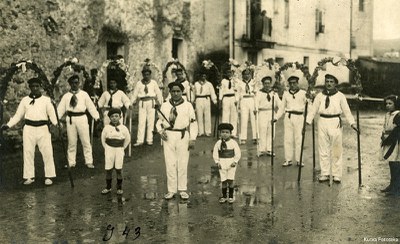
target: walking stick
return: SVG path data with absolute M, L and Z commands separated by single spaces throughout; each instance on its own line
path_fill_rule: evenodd
M 315 124 L 313 119 L 312 124 L 312 145 L 313 149 L 312 153 L 313 157 L 313 170 L 315 170 L 316 159 L 315 154 Z
M 68 161 L 65 144 L 62 137 L 62 130 L 60 121 L 57 110 L 56 105 L 53 99 L 52 102 L 55 112 L 58 125 L 60 141 L 61 141 L 61 145 L 63 152 L 64 159 L 66 163 L 67 167 L 68 175 L 70 182 L 72 188 L 74 188 L 74 184 L 72 176 L 71 168 L 68 162 Z
M 358 169 L 359 187 L 363 186 L 362 185 L 362 181 L 361 166 L 361 152 L 360 137 L 360 133 L 359 116 L 359 109 L 360 99 L 358 98 L 356 113 L 357 132 L 357 143 L 358 161 Z
M 132 110 L 134 109 L 130 109 L 129 112 L 129 129 L 131 138 L 132 140 Z M 128 156 L 131 157 L 132 149 L 132 144 L 130 141 L 128 151 Z
M 257 146 L 257 157 L 260 157 L 261 155 L 260 150 L 259 139 L 260 141 L 259 125 L 259 111 L 257 110 L 255 114 L 256 130 Z
M 302 134 L 301 149 L 300 154 L 300 158 L 298 174 L 298 182 L 300 182 L 301 178 L 301 172 L 302 168 L 303 156 L 304 143 L 305 137 L 306 123 L 306 119 L 308 107 L 308 99 L 305 104 L 304 115 L 303 123 Z
M 271 165 L 275 164 L 274 163 L 274 120 L 275 120 L 274 116 L 275 110 L 274 111 L 275 105 L 275 95 L 273 95 L 272 98 L 272 105 L 271 126 Z

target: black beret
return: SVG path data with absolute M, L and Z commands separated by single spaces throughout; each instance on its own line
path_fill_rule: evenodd
M 42 84 L 42 81 L 38 78 L 32 78 L 27 81 L 28 84 L 37 83 L 40 85 Z
M 288 82 L 290 80 L 294 80 L 299 81 L 300 78 L 299 77 L 295 75 L 291 75 L 290 77 L 289 75 Z
M 184 90 L 184 86 L 179 82 L 171 82 L 173 83 L 169 83 L 168 86 L 169 90 L 173 90 L 171 89 L 175 86 L 178 86 L 182 92 Z
M 108 113 L 107 115 L 110 117 L 110 116 L 114 114 L 118 114 L 121 115 L 121 110 L 118 108 L 111 108 Z
M 267 76 L 263 77 L 261 81 L 264 82 L 267 80 L 272 81 L 272 77 L 270 76 Z
M 71 83 L 72 81 L 77 80 L 79 81 L 79 76 L 78 75 L 74 75 L 72 76 L 68 79 L 68 83 Z
M 232 131 L 233 129 L 233 125 L 229 123 L 222 123 L 218 125 L 218 130 L 227 130 Z
M 326 74 L 325 76 L 325 80 L 327 78 L 333 78 L 336 84 L 337 83 L 338 85 L 338 80 L 334 75 L 330 74 Z

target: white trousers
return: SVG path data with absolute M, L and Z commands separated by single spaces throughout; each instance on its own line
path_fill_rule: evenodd
M 222 102 L 222 123 L 229 123 L 233 125 L 233 128 L 232 135 L 235 136 L 237 135 L 237 120 L 238 116 L 237 112 L 237 108 L 235 104 L 236 99 L 233 95 L 233 97 L 223 97 Z
M 342 129 L 339 125 L 339 118 L 324 118 L 320 117 L 318 124 L 318 130 L 319 152 L 319 158 L 321 170 L 321 175 L 330 175 L 330 165 L 332 164 L 332 176 L 342 177 Z
M 284 145 L 285 157 L 285 161 L 289 161 L 298 162 L 300 161 L 301 145 L 304 116 L 302 115 L 291 114 L 289 119 L 289 113 L 285 113 L 284 124 Z
M 202 136 L 205 132 L 206 135 L 211 135 L 211 115 L 210 102 L 209 98 L 197 98 L 196 101 L 196 111 L 198 126 L 198 134 Z
M 255 107 L 254 98 L 252 97 L 248 97 L 250 98 L 244 98 L 241 100 L 240 109 L 241 115 L 240 113 L 241 119 L 240 124 L 241 122 L 240 139 L 242 140 L 246 140 L 247 138 L 247 130 L 249 117 L 250 115 L 250 119 L 252 131 L 252 139 L 256 139 L 256 130 L 255 117 L 254 113 Z
M 67 154 L 69 165 L 76 165 L 76 158 L 77 146 L 78 136 L 80 140 L 83 147 L 83 151 L 86 165 L 93 164 L 92 148 L 90 143 L 89 130 L 88 120 L 86 115 L 81 116 L 77 116 L 71 117 L 72 123 L 71 125 L 70 121 L 70 117 L 68 115 L 66 120 L 67 126 L 68 146 L 68 150 Z
M 145 133 L 146 131 L 146 139 L 147 143 L 152 143 L 153 141 L 153 133 L 155 118 L 155 111 L 154 107 L 155 103 L 152 99 L 147 101 L 140 101 L 138 107 L 139 105 L 138 118 L 138 124 L 137 139 L 137 143 L 143 143 L 144 141 Z
M 272 130 L 271 122 L 272 116 L 272 110 L 268 110 L 266 111 L 259 111 L 258 115 L 258 119 L 259 139 L 259 148 L 261 152 L 271 151 L 272 147 L 272 140 L 271 136 Z M 274 132 L 274 139 L 275 137 L 275 130 Z
M 105 153 L 105 170 L 110 170 L 114 168 L 117 169 L 122 169 L 123 165 L 124 153 L 124 148 L 122 147 L 113 147 L 106 145 L 104 149 Z
M 182 133 L 178 131 L 166 131 L 168 137 L 167 141 L 163 141 L 164 155 L 166 165 L 167 183 L 168 192 L 176 193 L 178 191 L 187 191 L 187 172 L 189 157 L 189 135 L 187 131 L 181 140 Z
M 25 125 L 23 129 L 23 155 L 24 159 L 23 176 L 24 179 L 34 178 L 35 176 L 34 157 L 36 145 L 38 145 L 39 151 L 41 152 L 44 164 L 45 178 L 52 178 L 56 176 L 55 169 L 52 144 L 51 139 L 51 135 L 47 126 L 46 125 L 37 127 Z

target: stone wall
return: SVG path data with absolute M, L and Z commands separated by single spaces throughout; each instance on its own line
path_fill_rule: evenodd
M 107 57 L 107 42 L 123 42 L 125 59 L 129 66 L 129 71 L 137 81 L 140 77 L 140 73 L 135 76 L 135 72 L 141 69 L 140 65 L 147 57 L 162 70 L 167 62 L 172 58 L 172 37 L 179 37 L 182 41 L 182 62 L 188 70 L 191 79 L 198 65 L 197 57 L 199 53 L 205 54 L 217 51 L 224 45 L 215 46 L 217 40 L 213 39 L 213 43 L 207 43 L 207 38 L 204 34 L 205 22 L 205 4 L 211 5 L 213 0 L 194 0 L 190 1 L 178 0 L 73 0 L 69 1 L 59 0 L 28 1 L 24 0 L 2 0 L 0 4 L 0 33 L 2 38 L 0 42 L 0 67 L 3 71 L 13 63 L 22 60 L 32 60 L 42 68 L 50 80 L 56 68 L 64 63 L 64 58 L 75 57 L 85 66 L 87 71 L 93 68 L 99 69 Z M 14 113 L 21 98 L 29 93 L 28 88 L 24 82 L 35 74 L 29 73 L 15 75 L 7 91 L 4 117 L 4 121 L 8 121 L 9 117 Z M 222 30 L 220 43 L 226 42 L 226 53 L 228 45 L 227 23 L 221 22 L 212 22 L 216 29 Z M 68 89 L 66 78 L 74 72 L 65 68 L 59 79 L 59 86 L 61 90 Z M 214 9 L 207 7 L 217 14 L 221 11 L 218 8 Z

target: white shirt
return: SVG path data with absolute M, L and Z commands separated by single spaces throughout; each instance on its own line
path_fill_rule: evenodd
M 16 112 L 7 124 L 10 127 L 12 127 L 18 123 L 22 119 L 26 119 L 34 121 L 46 120 L 50 120 L 53 125 L 57 125 L 57 118 L 55 113 L 55 109 L 51 102 L 50 98 L 42 95 L 41 97 L 35 99 L 34 105 L 30 103 L 33 99 L 28 96 L 24 97 L 19 104 Z
M 328 108 L 325 108 L 325 104 L 326 98 L 327 96 L 322 93 L 320 93 L 316 96 L 313 104 L 311 108 L 309 113 L 308 113 L 306 122 L 309 124 L 311 123 L 316 113 L 330 115 L 340 114 L 344 114 L 346 119 L 350 125 L 354 124 L 355 122 L 354 118 L 351 113 L 347 100 L 344 94 L 338 91 L 336 94 L 329 97 L 330 101 Z
M 106 140 L 107 138 L 112 139 L 117 139 L 124 140 L 124 146 L 122 147 L 126 148 L 129 145 L 131 138 L 129 131 L 126 126 L 125 126 L 121 124 L 116 127 L 120 130 L 118 132 L 115 128 L 115 127 L 109 124 L 107 125 L 105 125 L 101 135 L 101 141 L 104 148 L 106 145 Z
M 219 100 L 222 100 L 224 95 L 230 94 L 234 94 L 237 100 L 239 99 L 237 91 L 238 81 L 237 79 L 231 78 L 230 83 L 231 81 L 231 88 L 229 88 L 229 79 L 224 79 L 221 81 L 221 85 L 219 95 Z
M 110 107 L 117 108 L 122 108 L 122 106 L 124 106 L 128 109 L 130 105 L 130 101 L 128 97 L 123 91 L 119 90 L 117 90 L 112 96 L 112 106 Z M 98 106 L 101 108 L 106 107 L 108 108 L 109 106 L 108 104 L 111 97 L 111 95 L 110 91 L 105 91 L 101 96 L 98 102 Z
M 177 112 L 177 116 L 174 125 L 173 129 L 184 129 L 189 127 L 190 136 L 190 140 L 195 140 L 197 136 L 198 130 L 198 126 L 196 122 L 196 118 L 194 110 L 192 104 L 186 101 L 176 107 Z M 160 113 L 157 118 L 159 118 L 156 124 L 157 131 L 160 132 L 166 128 L 171 128 L 169 123 Z M 160 110 L 168 120 L 169 118 L 170 112 L 173 106 L 169 101 L 162 103 Z
M 84 112 L 87 110 L 95 120 L 99 120 L 99 114 L 93 102 L 85 91 L 80 90 L 75 94 L 78 100 L 77 104 L 74 108 L 70 106 L 70 101 L 73 95 L 71 92 L 66 92 L 68 93 L 64 94 L 57 108 L 59 117 L 60 119 L 67 111 L 76 112 Z
M 305 91 L 301 89 L 299 91 L 292 95 L 289 91 L 284 91 L 282 98 L 282 102 L 278 112 L 277 115 L 277 119 L 278 119 L 287 111 L 289 111 L 304 112 L 307 99 L 306 96 L 306 91 Z
M 255 80 L 253 79 L 251 79 L 248 83 L 249 87 L 249 91 L 247 93 L 246 90 L 246 82 L 242 81 L 240 81 L 237 83 L 238 87 L 238 92 L 240 100 L 241 99 L 246 95 L 253 95 L 256 93 L 257 89 L 257 85 Z
M 268 92 L 270 93 L 261 92 L 263 91 L 258 91 L 255 96 L 255 107 L 256 111 L 261 110 L 272 110 L 272 97 L 274 97 L 274 110 L 280 107 L 281 103 L 281 101 L 278 95 L 278 94 L 273 91 Z M 270 96 L 270 101 L 268 101 L 268 97 L 267 99 L 268 93 Z
M 238 144 L 235 140 L 231 139 L 227 141 L 226 140 L 227 150 L 235 149 L 234 150 L 234 154 L 233 161 L 237 163 L 238 163 L 241 157 L 241 152 L 240 148 Z M 219 154 L 218 151 L 220 150 L 222 141 L 221 139 L 216 142 L 216 143 L 213 150 L 213 158 L 216 164 L 220 162 Z
M 139 99 L 145 97 L 154 97 L 160 103 L 162 103 L 163 102 L 162 93 L 156 81 L 154 80 L 150 80 L 150 81 L 147 85 L 148 92 L 146 94 L 145 89 L 145 84 L 141 81 L 137 82 L 132 96 L 131 99 L 132 103 L 136 103 L 138 98 Z
M 215 104 L 217 101 L 217 99 L 213 85 L 208 81 L 205 81 L 203 84 L 199 81 L 197 81 L 194 86 L 194 89 L 195 97 L 200 96 L 210 96 L 213 103 Z

